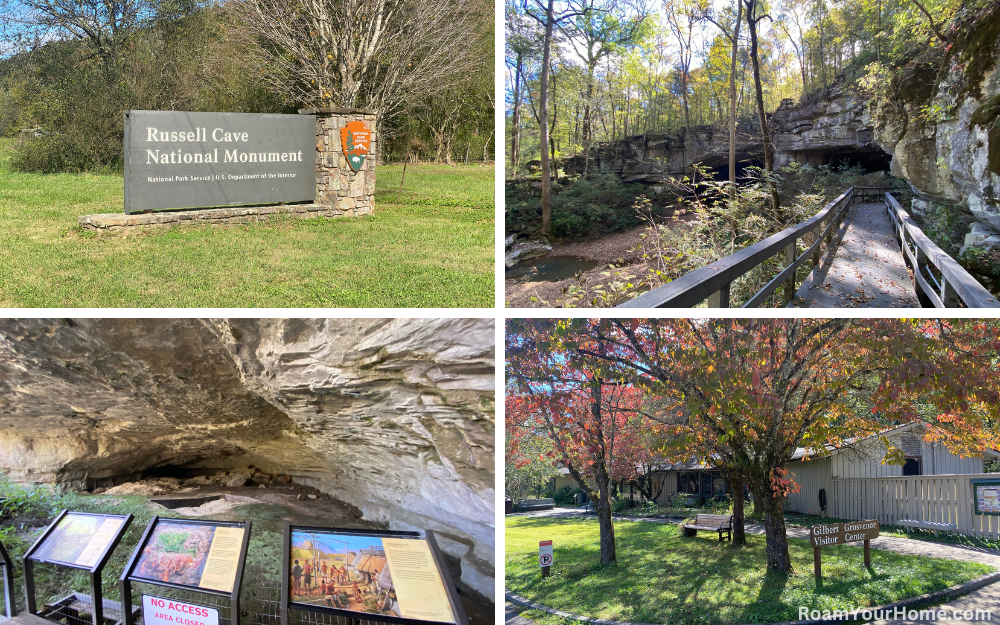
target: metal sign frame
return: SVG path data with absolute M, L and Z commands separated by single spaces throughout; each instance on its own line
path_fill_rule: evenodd
M 1000 479 L 996 478 L 974 478 L 970 480 L 972 488 L 972 494 L 973 512 L 975 515 L 994 516 L 1000 516 L 1000 512 L 981 511 L 978 502 L 976 495 L 976 485 L 989 486 L 996 486 L 1000 489 Z
M 431 530 L 409 531 L 365 530 L 341 528 L 292 525 L 286 522 L 284 528 L 282 563 L 282 579 L 280 605 L 280 625 L 290 625 L 289 613 L 291 609 L 369 620 L 410 625 L 469 625 L 454 584 L 433 534 Z M 291 535 L 293 531 L 299 531 L 385 538 L 404 538 L 424 540 L 428 545 L 441 579 L 455 619 L 454 623 L 399 617 L 298 603 L 290 601 L 290 569 Z
M 1 542 L 0 544 L 0 564 L 2 566 L 4 574 L 4 585 L 5 607 L 7 618 L 13 618 L 16 614 L 14 574 L 13 562 Z
M 173 518 L 154 516 L 146 528 L 120 577 L 121 596 L 131 602 L 132 583 L 142 583 L 222 597 L 229 599 L 230 617 L 230 625 L 239 625 L 239 603 L 241 587 L 252 524 L 250 520 L 230 522 Z M 198 525 L 218 527 L 239 527 L 244 529 L 243 537 L 232 592 L 209 589 L 135 576 L 134 570 L 154 530 L 160 523 L 180 525 Z M 130 610 L 123 612 L 123 625 L 134 625 L 134 616 Z
M 123 515 L 105 514 L 71 511 L 64 508 L 23 556 L 25 583 L 25 591 L 28 613 L 38 616 L 35 593 L 33 565 L 35 561 L 88 571 L 90 579 L 92 608 L 92 625 L 103 625 L 103 593 L 101 585 L 101 575 L 103 570 L 134 518 L 132 514 Z M 124 519 L 114 538 L 108 545 L 96 564 L 92 568 L 64 562 L 36 557 L 35 553 L 50 536 L 62 520 L 69 515 L 90 516 L 102 518 L 117 518 Z M 123 614 L 129 611 L 123 609 Z

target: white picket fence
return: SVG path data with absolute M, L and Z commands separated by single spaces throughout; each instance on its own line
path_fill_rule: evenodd
M 977 537 L 1000 538 L 1000 516 L 973 514 L 973 490 L 970 479 L 983 478 L 985 474 L 956 474 L 952 475 L 833 479 L 830 514 L 835 517 L 854 520 L 877 519 L 882 525 L 895 525 L 896 521 L 905 519 L 956 524 L 960 533 Z

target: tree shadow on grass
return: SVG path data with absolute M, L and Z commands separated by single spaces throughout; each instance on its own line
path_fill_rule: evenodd
M 740 622 L 769 622 L 785 620 L 785 604 L 780 600 L 789 582 L 790 574 L 786 572 L 772 572 L 764 576 L 756 598 L 752 603 L 744 607 L 740 615 Z

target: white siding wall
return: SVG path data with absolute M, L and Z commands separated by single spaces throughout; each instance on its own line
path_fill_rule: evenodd
M 819 493 L 820 489 L 826 489 L 828 505 L 828 516 L 832 506 L 831 458 L 822 458 L 791 463 L 788 468 L 793 475 L 795 480 L 800 486 L 799 492 L 789 495 L 786 501 L 786 508 L 792 511 L 816 515 L 820 515 Z
M 885 445 L 873 440 L 862 447 L 845 449 L 832 455 L 832 477 L 848 479 L 854 478 L 897 477 L 902 476 L 902 465 L 881 464 L 886 451 Z M 952 453 L 941 442 L 929 443 L 923 442 L 922 447 L 923 475 L 941 475 L 983 473 L 983 457 L 962 458 Z

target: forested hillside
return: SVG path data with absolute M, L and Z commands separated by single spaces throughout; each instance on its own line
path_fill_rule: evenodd
M 802 222 L 852 186 L 898 189 L 895 195 L 929 239 L 996 295 L 1000 290 L 1000 94 L 1000 1 L 982 0 L 506 0 L 507 215 L 508 266 L 574 251 L 602 266 L 547 291 L 522 278 L 507 287 L 509 298 L 567 305 L 615 305 Z M 774 274 L 762 271 L 738 287 L 746 298 Z
M 123 111 L 131 109 L 293 113 L 299 108 L 316 106 L 365 107 L 379 112 L 382 142 L 377 148 L 381 160 L 483 161 L 492 159 L 495 146 L 492 55 L 494 49 L 493 6 L 489 0 L 386 0 L 301 3 L 264 0 L 0 0 L 0 135 L 18 139 L 12 166 L 23 171 L 120 170 L 122 166 Z M 464 31 L 460 42 L 455 40 L 454 28 Z

